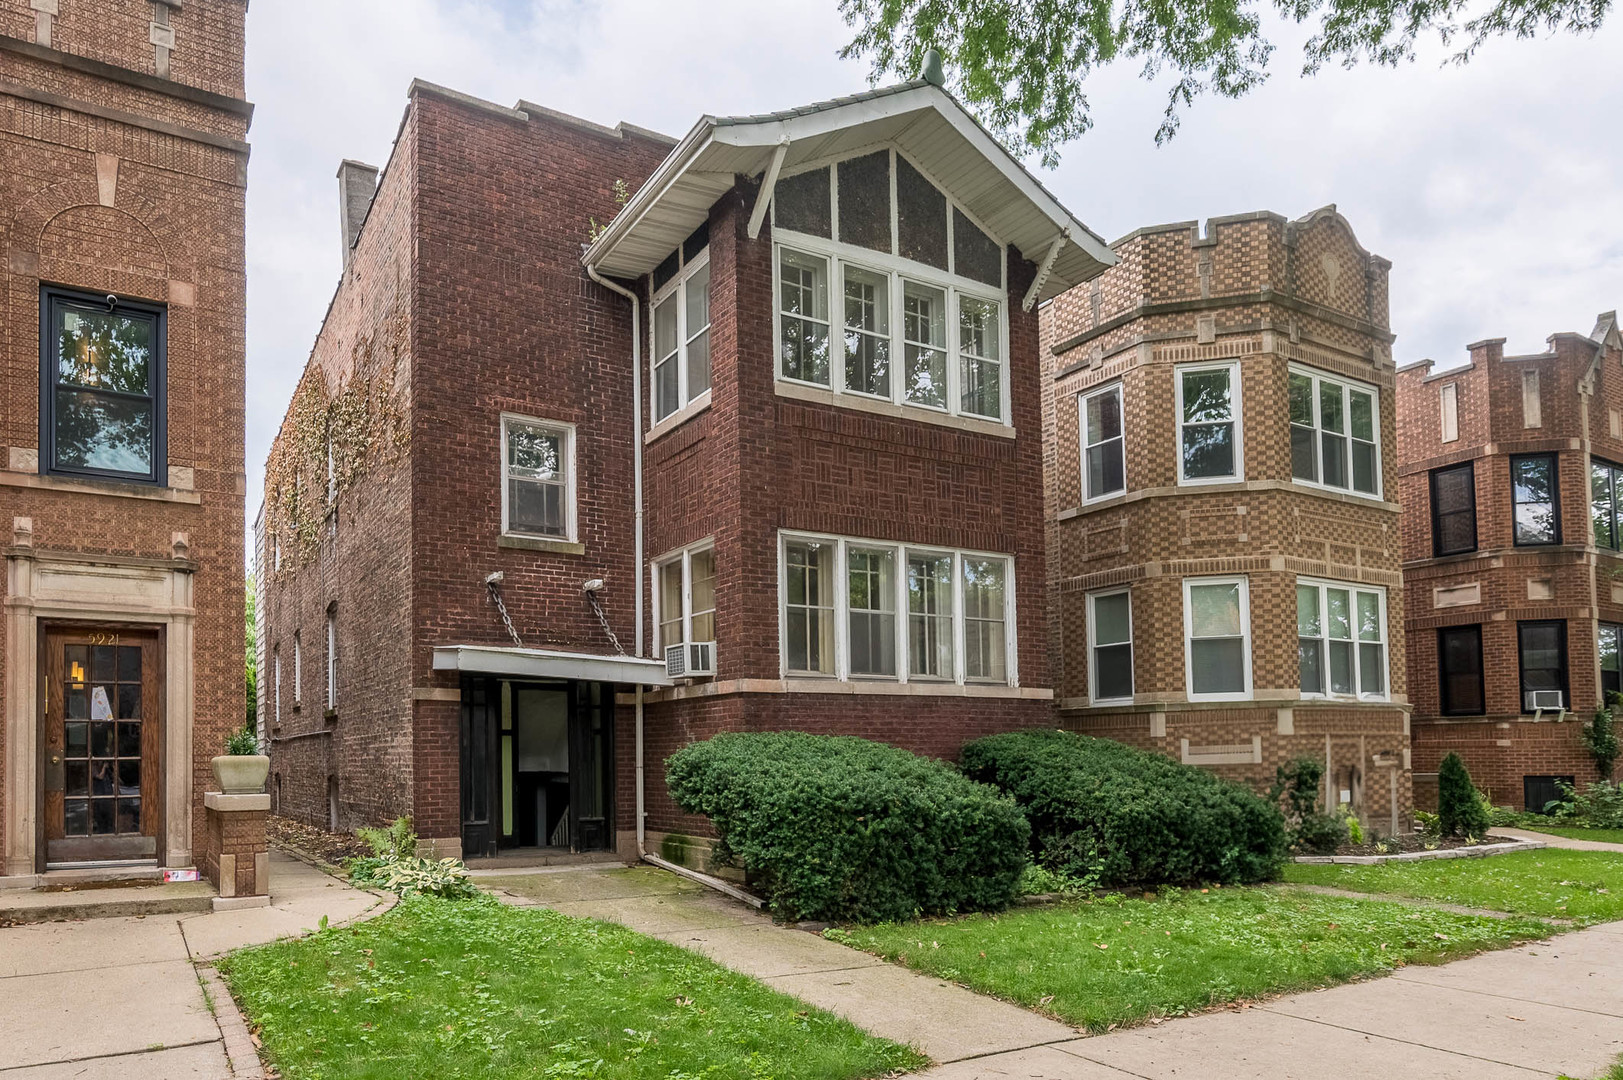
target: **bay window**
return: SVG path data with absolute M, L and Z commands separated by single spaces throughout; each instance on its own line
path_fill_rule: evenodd
M 1381 700 L 1386 698 L 1388 662 L 1384 590 L 1331 582 L 1298 579 L 1297 589 L 1298 648 L 1301 692 L 1305 696 L 1342 696 Z
M 1623 654 L 1623 626 L 1602 622 L 1598 627 L 1598 653 L 1600 676 L 1601 703 L 1605 705 L 1610 694 L 1623 692 Z
M 1512 488 L 1513 522 L 1513 546 L 1532 546 L 1556 544 L 1560 542 L 1558 475 L 1558 460 L 1555 454 L 1513 456 L 1510 460 Z
M 1188 578 L 1183 581 L 1185 641 L 1186 689 L 1190 700 L 1246 700 L 1251 695 L 1251 664 L 1249 630 L 1248 584 L 1245 577 L 1227 578 Z
M 1124 589 L 1108 592 L 1092 593 L 1087 596 L 1087 616 L 1089 659 L 1088 673 L 1090 698 L 1094 704 L 1133 701 L 1134 683 L 1130 593 Z
M 1620 531 L 1619 508 L 1620 496 L 1623 496 L 1623 467 L 1597 459 L 1591 459 L 1591 515 L 1594 543 L 1598 547 L 1616 550 L 1623 546 L 1623 531 Z
M 1179 428 L 1179 480 L 1185 483 L 1221 482 L 1242 479 L 1244 475 L 1239 404 L 1240 400 L 1240 370 L 1238 364 L 1229 363 L 1218 365 L 1197 365 L 1176 368 L 1177 409 Z
M 1125 488 L 1125 467 L 1121 385 L 1117 384 L 1083 396 L 1079 399 L 1082 457 L 1083 502 L 1088 502 L 1122 492 Z
M 1291 440 L 1292 477 L 1297 481 L 1377 497 L 1381 494 L 1378 391 L 1373 387 L 1329 377 L 1311 369 L 1292 366 L 1288 376 Z
M 653 419 L 657 423 L 704 396 L 710 389 L 710 357 L 709 338 L 710 316 L 710 270 L 707 227 L 703 227 L 661 264 L 653 273 L 652 324 L 652 377 Z
M 783 668 L 786 675 L 901 682 L 1014 684 L 1013 562 L 1007 556 L 918 548 L 900 544 L 785 534 L 781 542 L 781 616 Z

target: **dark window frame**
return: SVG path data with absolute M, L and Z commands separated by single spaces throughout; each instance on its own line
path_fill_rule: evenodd
M 66 476 L 159 487 L 168 485 L 167 444 L 167 306 L 156 303 L 117 297 L 115 306 L 109 308 L 107 295 L 59 286 L 44 285 L 40 288 L 39 422 L 39 470 L 42 475 Z M 103 469 L 56 466 L 56 393 L 60 372 L 60 338 L 56 331 L 57 313 L 68 307 L 87 307 L 136 313 L 153 319 L 153 345 L 149 374 L 153 419 L 150 472 L 146 475 Z
M 1434 557 L 1470 553 L 1478 550 L 1479 544 L 1474 469 L 1474 459 L 1460 463 L 1431 470 L 1428 477 L 1431 524 Z M 1438 510 L 1437 483 L 1439 476 L 1455 471 L 1467 471 L 1472 479 L 1468 489 L 1472 495 L 1468 511 L 1471 517 L 1471 542 L 1469 546 L 1445 551 L 1442 546 L 1441 517 Z M 1466 513 L 1466 509 L 1448 512 L 1453 514 Z
M 1609 691 L 1623 692 L 1623 624 L 1609 622 L 1602 620 L 1597 624 L 1597 639 L 1596 644 L 1601 704 L 1604 705 Z M 1600 646 L 1599 635 L 1610 629 L 1616 634 L 1619 646 L 1620 669 L 1618 673 L 1618 686 L 1608 688 L 1606 684 L 1607 673 L 1604 667 L 1600 665 Z
M 1570 712 L 1573 703 L 1571 699 L 1569 642 L 1566 619 L 1549 620 L 1517 620 L 1518 685 L 1519 693 L 1518 712 L 1524 715 L 1530 715 L 1532 711 L 1526 707 L 1526 698 L 1528 691 L 1526 684 L 1527 669 L 1525 663 L 1525 648 L 1523 642 L 1523 633 L 1528 628 L 1548 626 L 1558 626 L 1560 631 L 1559 647 L 1560 653 L 1560 677 L 1563 706 Z
M 1440 694 L 1439 702 L 1441 714 L 1447 716 L 1469 716 L 1486 714 L 1485 679 L 1481 624 L 1470 624 L 1441 627 L 1437 629 L 1437 664 Z M 1449 675 L 1445 665 L 1446 650 L 1444 642 L 1447 635 L 1469 633 L 1475 638 L 1477 661 L 1477 700 L 1482 704 L 1477 708 L 1456 708 L 1450 700 Z
M 1590 461 L 1590 534 L 1596 547 L 1611 551 L 1623 550 L 1623 515 L 1619 515 L 1616 503 L 1618 489 L 1623 486 L 1623 466 L 1602 458 L 1591 456 Z M 1606 470 L 1608 490 L 1610 542 L 1604 544 L 1594 537 L 1594 511 L 1595 503 L 1593 487 L 1595 469 Z
M 1552 452 L 1513 455 L 1509 458 L 1511 482 L 1511 526 L 1513 547 L 1538 547 L 1558 545 L 1562 543 L 1559 455 Z M 1551 474 L 1550 488 L 1553 525 L 1552 538 L 1547 540 L 1522 541 L 1517 535 L 1516 510 L 1522 504 L 1516 501 L 1516 471 L 1518 464 L 1531 461 L 1548 461 Z
M 1544 807 L 1548 802 L 1563 798 L 1561 784 L 1570 787 L 1576 786 L 1576 777 L 1571 774 L 1524 774 L 1524 809 L 1529 812 L 1541 814 L 1545 813 Z M 1540 787 L 1545 789 L 1545 794 L 1552 795 L 1552 799 L 1543 800 L 1544 805 L 1535 806 L 1531 794 Z

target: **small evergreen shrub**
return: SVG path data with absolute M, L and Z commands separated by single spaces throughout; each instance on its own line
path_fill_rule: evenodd
M 1102 886 L 1180 884 L 1200 882 L 1249 883 L 1274 877 L 1286 854 L 1287 842 L 1284 818 L 1276 807 L 1253 793 L 1201 769 L 1119 743 L 1056 730 L 1037 730 L 989 736 L 966 745 L 961 760 L 966 774 L 1010 792 L 1032 823 L 1032 843 L 1039 865 L 1080 879 L 1095 876 Z
M 783 918 L 866 921 L 901 920 L 924 914 L 1000 908 L 1013 901 L 1026 862 L 1030 829 L 1016 804 L 992 788 L 970 781 L 946 764 L 861 738 L 788 732 L 724 733 L 681 749 L 667 760 L 667 784 L 674 799 L 685 811 L 707 816 L 719 834 L 715 858 L 744 868 L 776 914 Z
M 1302 757 L 1277 767 L 1275 780 L 1266 796 L 1270 803 L 1283 806 L 1289 844 L 1294 849 L 1313 854 L 1331 854 L 1350 838 L 1351 823 L 1341 816 L 1318 811 L 1319 786 L 1323 773 L 1323 763 L 1311 757 Z
M 1328 855 L 1334 852 L 1350 839 L 1349 821 L 1345 817 L 1315 811 L 1301 818 L 1291 832 L 1293 847 L 1309 854 Z
M 1482 837 L 1489 828 L 1489 816 L 1484 799 L 1473 784 L 1467 769 L 1457 753 L 1450 752 L 1440 764 L 1438 776 L 1439 792 L 1438 803 L 1439 835 L 1444 837 L 1457 836 Z

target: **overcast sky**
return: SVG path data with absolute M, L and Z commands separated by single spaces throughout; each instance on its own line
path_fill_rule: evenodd
M 1595 37 L 1495 43 L 1464 68 L 1440 65 L 1441 51 L 1399 69 L 1330 70 L 1301 80 L 1293 27 L 1278 27 L 1275 75 L 1263 89 L 1238 101 L 1198 100 L 1169 146 L 1153 145 L 1166 85 L 1141 82 L 1131 66 L 1105 72 L 1088 87 L 1096 124 L 1042 180 L 1088 225 L 1110 241 L 1142 225 L 1265 209 L 1296 217 L 1329 202 L 1339 205 L 1366 248 L 1392 260 L 1391 302 L 1396 361 L 1460 362 L 1471 340 L 1507 336 L 1509 351 L 1537 352 L 1551 332 L 1590 330 L 1596 313 L 1619 306 L 1623 265 L 1623 150 L 1616 136 L 1623 84 L 1615 75 L 1623 25 Z M 510 106 L 521 97 L 607 125 L 623 120 L 680 137 L 704 113 L 727 115 L 788 107 L 865 89 L 868 65 L 836 57 L 850 35 L 833 0 L 340 0 L 274 0 L 249 8 L 247 92 L 256 105 L 248 203 L 248 517 L 258 511 L 263 462 L 337 282 L 341 260 L 335 170 L 344 156 L 384 165 L 401 117 L 408 83 L 417 76 Z

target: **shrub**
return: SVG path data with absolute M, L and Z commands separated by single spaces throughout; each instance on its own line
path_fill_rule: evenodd
M 479 895 L 462 861 L 452 858 L 434 860 L 412 856 L 400 857 L 362 857 L 351 860 L 348 870 L 352 883 L 364 887 L 380 888 L 406 897 L 420 895 L 452 900 L 471 899 Z
M 257 733 L 252 726 L 245 726 L 241 729 L 232 731 L 227 738 L 225 746 L 226 756 L 249 756 L 261 754 L 261 744 Z
M 1440 823 L 1438 814 L 1422 810 L 1416 808 L 1414 815 L 1417 833 L 1434 836 L 1440 835 Z
M 1623 829 L 1623 786 L 1609 781 L 1602 781 L 1587 785 L 1582 792 L 1563 786 L 1567 796 L 1565 800 L 1556 805 L 1555 815 L 1565 822 L 1583 827 L 1613 829 Z
M 1119 743 L 1055 730 L 1038 730 L 990 736 L 969 744 L 963 750 L 963 768 L 971 777 L 995 784 L 1014 796 L 1032 822 L 1034 851 L 1041 866 L 1077 877 L 1095 874 L 1103 886 L 1200 882 L 1246 883 L 1271 878 L 1286 854 L 1286 823 L 1276 807 L 1251 792 L 1203 770 Z
M 396 819 L 385 829 L 364 827 L 357 830 L 356 835 L 370 846 L 375 856 L 382 859 L 415 856 L 418 842 L 411 816 L 403 816 Z
M 1594 763 L 1600 779 L 1604 781 L 1610 780 L 1620 749 L 1619 739 L 1615 731 L 1613 710 L 1623 699 L 1616 691 L 1607 694 L 1606 706 L 1598 710 L 1590 722 L 1584 725 L 1580 734 L 1581 741 Z
M 1318 811 L 1319 786 L 1323 773 L 1323 763 L 1309 757 L 1301 757 L 1276 768 L 1276 777 L 1267 794 L 1268 801 L 1277 805 L 1283 803 L 1289 844 L 1294 849 L 1316 854 L 1331 854 L 1349 839 L 1351 824 L 1342 816 Z
M 1332 854 L 1350 839 L 1349 820 L 1343 816 L 1323 813 L 1315 811 L 1301 818 L 1291 833 L 1294 847 L 1312 854 Z
M 861 738 L 777 733 L 724 733 L 684 748 L 667 760 L 667 782 L 673 798 L 686 811 L 707 816 L 718 832 L 717 858 L 742 865 L 780 918 L 870 921 L 907 919 L 916 915 L 1004 907 L 1013 899 L 1027 856 L 1030 828 L 1014 803 L 990 788 L 968 780 L 947 765 Z
M 1467 769 L 1457 753 L 1450 752 L 1441 762 L 1438 775 L 1439 793 L 1439 835 L 1446 837 L 1459 835 L 1481 837 L 1490 826 L 1484 800 L 1473 784 Z

